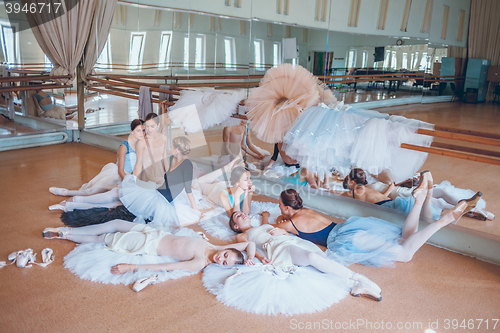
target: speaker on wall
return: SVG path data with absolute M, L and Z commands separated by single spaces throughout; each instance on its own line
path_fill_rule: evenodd
M 385 47 L 375 47 L 374 60 L 376 62 L 385 60 L 384 59 L 384 55 Z

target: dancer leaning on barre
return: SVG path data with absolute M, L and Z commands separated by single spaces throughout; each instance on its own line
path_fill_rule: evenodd
M 302 238 L 327 247 L 330 251 L 331 257 L 345 264 L 358 263 L 369 266 L 383 266 L 396 262 L 409 262 L 421 246 L 436 232 L 447 225 L 455 222 L 474 207 L 481 196 L 480 192 L 476 193 L 472 198 L 460 201 L 453 209 L 443 210 L 443 214 L 439 219 L 418 231 L 420 215 L 427 200 L 429 202 L 427 173 L 423 173 L 419 186 L 414 192 L 415 203 L 410 211 L 402 228 L 384 220 L 372 217 L 351 217 L 344 223 L 334 223 L 312 210 L 303 207 L 301 198 L 295 190 L 289 189 L 282 192 L 280 196 L 280 208 L 283 215 L 278 218 L 277 228 L 271 231 L 275 235 L 290 233 L 295 234 Z
M 139 175 L 142 168 L 142 156 L 143 150 L 138 147 L 144 138 L 144 121 L 136 119 L 130 123 L 131 131 L 127 140 L 122 141 L 117 152 L 117 162 L 106 164 L 98 175 L 94 177 L 91 181 L 85 184 L 78 190 L 69 190 L 65 188 L 54 187 L 50 187 L 49 190 L 52 194 L 63 196 L 87 196 L 107 191 L 113 188 L 122 181 L 127 174 L 132 174 Z
M 96 243 L 105 244 L 111 251 L 133 255 L 148 255 L 167 256 L 180 262 L 138 265 L 132 264 L 117 264 L 111 268 L 111 273 L 120 274 L 141 269 L 160 271 L 186 270 L 197 271 L 202 269 L 210 264 L 215 263 L 224 267 L 231 267 L 236 264 L 252 264 L 255 252 L 255 244 L 251 242 L 232 244 L 221 246 L 214 245 L 203 239 L 184 236 L 175 236 L 165 231 L 157 230 L 145 225 L 119 220 L 114 220 L 102 224 L 75 228 L 64 227 L 60 228 L 46 228 L 43 232 L 43 237 L 47 239 L 57 238 L 70 240 L 77 243 Z M 247 251 L 248 259 L 244 261 L 243 250 Z

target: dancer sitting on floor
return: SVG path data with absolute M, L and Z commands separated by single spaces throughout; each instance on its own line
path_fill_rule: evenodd
M 230 179 L 231 187 L 228 187 L 226 182 L 217 180 L 219 176 L 223 173 L 224 169 L 218 169 L 221 171 L 216 171 L 195 180 L 193 183 L 194 188 L 199 187 L 203 195 L 211 202 L 224 208 L 229 217 L 235 211 L 242 211 L 249 214 L 253 195 L 256 187 L 252 184 L 250 172 L 240 166 L 236 166 L 231 173 Z M 233 165 L 239 160 L 238 156 L 229 166 Z
M 324 273 L 338 276 L 350 279 L 351 295 L 356 296 L 365 296 L 381 301 L 381 289 L 374 283 L 364 276 L 354 272 L 341 265 L 333 260 L 328 259 L 322 251 L 317 246 L 310 242 L 290 235 L 278 235 L 273 232 L 277 229 L 268 224 L 269 212 L 262 212 L 262 225 L 256 228 L 252 227 L 249 216 L 242 212 L 234 212 L 231 216 L 229 224 L 231 229 L 238 233 L 236 240 L 244 243 L 248 241 L 253 242 L 266 253 L 266 257 L 262 256 L 258 251 L 254 255 L 264 264 L 271 264 L 276 274 L 281 275 L 293 272 L 296 266 L 312 266 Z
M 214 245 L 203 239 L 183 236 L 175 236 L 165 231 L 157 230 L 145 225 L 119 220 L 114 220 L 103 224 L 73 228 L 64 227 L 60 228 L 46 228 L 43 232 L 43 237 L 47 239 L 57 238 L 70 240 L 77 243 L 98 243 L 105 244 L 111 251 L 136 255 L 149 255 L 166 256 L 179 261 L 174 263 L 150 264 L 145 265 L 123 264 L 117 264 L 110 269 L 112 274 L 121 274 L 139 269 L 145 269 L 157 271 L 187 270 L 192 271 L 198 271 L 213 263 L 226 267 L 231 267 L 236 264 L 252 264 L 255 253 L 255 246 L 254 242 L 249 242 L 220 246 Z M 248 258 L 245 262 L 242 250 L 247 250 Z
M 265 157 L 253 144 L 248 133 L 248 129 L 245 121 L 241 121 L 237 126 L 226 126 L 223 130 L 223 143 L 221 149 L 221 155 L 219 159 L 220 163 L 226 164 L 240 154 L 240 151 L 244 151 L 247 155 L 247 159 L 250 163 L 248 156 L 253 158 L 252 162 L 257 161 L 261 161 Z
M 127 139 L 121 142 L 118 150 L 117 163 L 109 163 L 104 166 L 99 174 L 89 182 L 85 184 L 78 190 L 69 190 L 65 188 L 50 187 L 49 190 L 52 194 L 63 196 L 86 196 L 95 194 L 110 190 L 120 183 L 127 174 L 134 174 L 137 176 L 141 173 L 142 157 L 143 150 L 138 147 L 144 138 L 144 121 L 136 119 L 130 123 L 131 131 Z
M 336 260 L 347 264 L 358 263 L 369 266 L 383 266 L 397 261 L 402 262 L 409 262 L 417 250 L 436 232 L 448 224 L 456 222 L 464 214 L 471 210 L 480 198 L 481 192 L 476 193 L 472 198 L 460 201 L 452 210 L 443 210 L 443 216 L 437 221 L 418 231 L 419 218 L 426 201 L 429 201 L 427 173 L 424 173 L 419 186 L 414 192 L 416 200 L 402 228 L 386 221 L 372 217 L 351 217 L 344 223 L 335 223 L 315 212 L 302 206 L 302 200 L 295 190 L 289 189 L 282 192 L 280 196 L 280 208 L 283 215 L 279 217 L 277 227 L 284 230 L 274 229 L 271 234 L 280 235 L 289 232 L 320 245 L 325 246 L 331 251 L 332 256 Z

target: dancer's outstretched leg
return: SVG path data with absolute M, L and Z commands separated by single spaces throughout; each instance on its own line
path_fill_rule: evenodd
M 424 172 L 423 176 L 426 178 L 428 191 L 427 192 L 427 196 L 424 202 L 422 210 L 422 216 L 431 220 L 433 220 L 432 212 L 432 208 L 433 186 L 433 179 L 431 174 L 428 170 L 427 172 Z
M 402 245 L 397 257 L 397 261 L 406 262 L 410 261 L 418 249 L 435 233 L 440 229 L 451 223 L 456 223 L 462 215 L 474 208 L 481 195 L 481 192 L 479 192 L 471 198 L 460 202 L 452 209 L 443 211 L 443 214 L 439 220 L 429 225 L 423 229 L 409 236 Z
M 427 199 L 427 179 L 424 173 L 420 178 L 419 186 L 413 191 L 413 195 L 415 199 L 415 202 L 406 219 L 405 223 L 402 228 L 402 236 L 403 240 L 407 239 L 408 237 L 417 232 L 419 223 L 420 215 L 424 204 Z
M 86 243 L 90 242 L 97 243 L 103 243 L 105 234 L 119 232 L 128 232 L 138 224 L 131 222 L 117 219 L 105 223 L 75 228 L 66 227 L 58 228 L 46 228 L 43 232 L 43 237 L 47 239 L 58 238 L 67 239 L 79 243 Z
M 299 266 L 312 266 L 324 273 L 339 276 L 350 280 L 351 292 L 352 296 L 364 296 L 375 299 L 379 301 L 382 299 L 380 295 L 381 291 L 380 287 L 361 274 L 356 273 L 333 260 L 327 258 L 325 254 L 322 251 L 314 252 L 309 251 L 297 246 L 291 245 L 288 248 L 293 264 Z
M 242 162 L 242 160 L 241 156 L 237 156 L 237 157 L 223 167 L 196 179 L 193 179 L 193 183 L 196 184 L 209 184 L 213 182 L 218 179 L 218 178 L 224 174 L 229 174 L 236 162 L 237 163 L 240 159 Z

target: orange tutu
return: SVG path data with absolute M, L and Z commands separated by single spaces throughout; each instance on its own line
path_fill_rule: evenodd
M 247 110 L 247 115 L 250 121 L 250 127 L 259 139 L 265 142 L 272 143 L 280 142 L 299 116 L 303 110 L 320 102 L 320 96 L 319 92 L 318 81 L 315 76 L 304 68 L 298 65 L 282 64 L 268 70 L 260 83 L 260 86 L 251 90 L 250 94 L 245 103 Z

